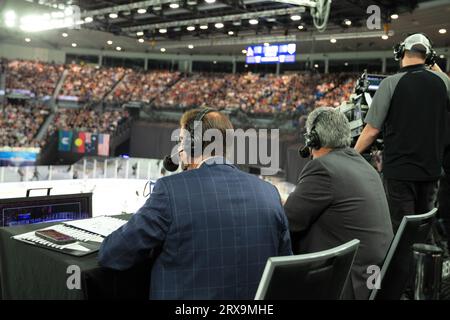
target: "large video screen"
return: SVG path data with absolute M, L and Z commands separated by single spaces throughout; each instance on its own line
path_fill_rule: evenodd
M 34 165 L 40 152 L 40 148 L 35 148 L 29 147 L 31 148 L 13 147 L 0 147 L 0 166 L 6 166 L 11 165 L 15 166 L 22 165 Z
M 294 63 L 296 56 L 296 43 L 291 43 L 289 44 L 270 44 L 250 46 L 247 48 L 246 63 L 249 64 L 278 63 Z

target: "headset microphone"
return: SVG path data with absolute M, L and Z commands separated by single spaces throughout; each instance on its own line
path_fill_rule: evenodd
M 170 155 L 166 155 L 163 161 L 163 166 L 167 171 L 172 172 L 176 171 L 179 167 L 179 164 L 173 162 L 172 157 L 173 157 L 180 154 L 183 150 L 180 150 L 175 153 Z
M 306 146 L 300 147 L 298 151 L 301 157 L 304 158 L 309 158 L 311 155 L 310 149 L 309 147 L 305 145 Z

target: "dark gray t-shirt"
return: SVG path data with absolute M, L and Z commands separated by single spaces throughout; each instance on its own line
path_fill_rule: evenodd
M 426 69 L 423 64 L 402 68 L 399 73 L 384 79 L 374 97 L 365 121 L 374 127 L 383 131 L 385 146 L 383 157 L 383 171 L 386 178 L 402 180 L 419 181 L 429 181 L 439 179 L 442 169 L 443 151 L 445 146 L 450 140 L 448 136 L 448 112 L 450 112 L 450 80 L 444 73 L 436 72 Z

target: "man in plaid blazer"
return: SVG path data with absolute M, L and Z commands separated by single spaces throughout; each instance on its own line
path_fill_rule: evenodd
M 184 172 L 161 178 L 156 183 L 150 197 L 142 208 L 127 223 L 104 240 L 99 255 L 100 265 L 114 269 L 124 270 L 149 257 L 153 249 L 157 248 L 161 251 L 152 267 L 150 295 L 150 299 L 253 299 L 255 295 L 266 262 L 269 257 L 288 255 L 292 254 L 287 220 L 283 210 L 278 192 L 274 186 L 254 176 L 241 171 L 227 161 L 220 155 L 207 158 L 197 156 Z M 200 118 L 204 129 L 215 128 L 222 132 L 233 127 L 226 116 L 217 111 L 210 111 Z M 200 110 L 193 110 L 184 114 L 181 120 L 181 127 L 186 128 L 198 117 Z M 182 160 L 186 158 L 184 150 L 180 155 Z

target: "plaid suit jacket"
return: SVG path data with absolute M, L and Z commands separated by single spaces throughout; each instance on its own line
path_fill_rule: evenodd
M 287 220 L 283 210 L 278 192 L 274 186 L 252 175 L 242 172 L 232 165 L 207 161 L 197 169 L 161 178 L 156 183 L 150 197 L 129 222 L 114 232 L 104 240 L 99 253 L 99 262 L 103 266 L 119 270 L 125 270 L 148 257 L 153 249 L 158 247 L 161 251 L 152 268 L 150 299 L 253 299 L 268 257 L 292 254 Z

